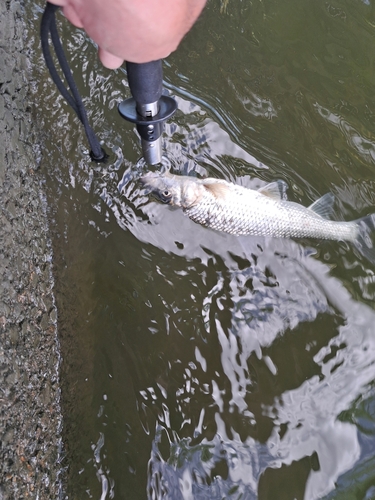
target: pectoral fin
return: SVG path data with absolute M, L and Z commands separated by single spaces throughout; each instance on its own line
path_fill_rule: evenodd
M 218 181 L 211 181 L 211 179 L 207 179 L 202 182 L 202 184 L 206 190 L 210 192 L 215 198 L 220 199 L 224 199 L 229 192 L 231 191 L 230 187 L 227 183 Z
M 318 215 L 324 218 L 328 218 L 332 215 L 333 209 L 334 199 L 334 195 L 331 193 L 327 193 L 317 200 L 311 205 L 308 208 Z
M 287 188 L 287 184 L 283 181 L 281 180 L 277 180 L 279 181 L 272 182 L 258 189 L 258 192 L 264 195 L 274 199 L 281 200 L 285 200 L 287 199 L 286 192 Z

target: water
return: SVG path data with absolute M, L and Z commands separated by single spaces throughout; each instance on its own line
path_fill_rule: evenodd
M 31 4 L 29 38 L 37 62 L 33 100 L 40 106 L 35 116 L 44 132 L 41 167 L 45 177 L 54 241 L 54 257 L 63 363 L 61 369 L 65 454 L 62 465 L 67 468 L 68 499 L 223 499 L 374 499 L 375 467 L 375 269 L 348 244 L 333 242 L 293 241 L 223 235 L 196 225 L 180 212 L 146 198 L 136 181 L 145 170 L 136 133 L 117 113 L 117 103 L 130 95 L 124 73 L 106 71 L 97 60 L 95 48 L 82 32 L 62 21 L 60 29 L 93 126 L 111 156 L 107 165 L 90 163 L 82 128 L 53 86 L 42 63 L 37 37 L 40 8 Z M 253 188 L 279 178 L 289 183 L 288 198 L 307 205 L 329 190 L 336 195 L 336 218 L 350 220 L 375 211 L 375 103 L 374 98 L 375 14 L 372 2 L 273 1 L 231 2 L 210 2 L 197 25 L 163 67 L 166 85 L 178 100 L 179 110 L 166 126 L 164 145 L 167 156 L 165 161 L 176 173 L 217 176 Z

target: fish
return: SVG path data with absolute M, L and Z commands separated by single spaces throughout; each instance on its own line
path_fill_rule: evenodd
M 247 188 L 221 179 L 211 178 L 200 179 L 189 176 L 172 175 L 168 172 L 149 172 L 140 178 L 141 184 L 151 193 L 164 203 L 181 208 L 190 219 L 199 224 L 215 230 L 235 235 L 246 235 L 267 236 L 279 238 L 309 238 L 325 240 L 340 240 L 354 243 L 369 258 L 375 260 L 375 252 L 370 234 L 375 228 L 375 214 L 354 221 L 335 221 L 328 218 L 333 211 L 334 197 L 332 193 L 327 193 L 308 207 L 288 200 L 286 196 L 287 184 L 280 180 L 268 184 L 257 190 Z

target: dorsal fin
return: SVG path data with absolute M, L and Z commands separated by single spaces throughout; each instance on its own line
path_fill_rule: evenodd
M 318 215 L 324 218 L 329 218 L 333 211 L 334 197 L 335 196 L 331 193 L 327 193 L 317 200 L 311 205 L 308 208 Z
M 264 195 L 274 199 L 281 200 L 285 200 L 287 199 L 286 194 L 287 185 L 284 181 L 280 180 L 277 181 L 273 182 L 272 182 L 258 189 L 258 192 Z
M 216 182 L 204 182 L 202 183 L 205 189 L 211 193 L 215 198 L 225 198 L 225 197 L 231 190 L 230 186 L 226 183 L 218 181 Z

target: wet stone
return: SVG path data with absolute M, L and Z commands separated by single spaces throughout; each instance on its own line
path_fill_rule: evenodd
M 57 319 L 57 313 L 55 308 L 53 308 L 50 313 L 50 319 L 52 323 L 55 323 Z
M 49 324 L 49 318 L 47 314 L 43 314 L 42 319 L 40 325 L 43 330 L 46 330 L 48 328 Z
M 9 337 L 12 343 L 12 344 L 16 344 L 18 342 L 19 338 L 19 329 L 16 327 L 14 326 L 10 328 L 9 333 Z
M 16 17 L 20 18 L 22 13 L 21 6 L 20 2 L 19 2 L 15 1 L 17 2 L 13 2 L 10 7 L 10 10 Z
M 0 147 L 0 182 L 1 184 L 4 182 L 5 174 L 5 153 L 3 144 L 1 144 Z M 0 134 L 1 132 L 1 126 L 0 128 Z
M 0 47 L 0 61 L 2 62 L 0 72 L 0 84 L 6 83 L 11 81 L 12 75 L 12 66 L 10 65 L 11 61 L 10 57 L 9 56 L 5 51 L 4 49 Z M 2 90 L 3 94 L 4 90 Z
M 6 323 L 6 317 L 8 317 L 10 313 L 10 309 L 8 305 L 3 302 L 4 303 L 0 303 L 0 313 L 2 318 L 5 318 L 3 321 L 3 324 L 7 324 Z M 3 284 L 4 286 L 4 283 Z
M 5 109 L 5 102 L 3 97 L 0 93 L 0 120 L 2 120 L 4 119 Z
M 14 119 L 12 114 L 10 110 L 6 109 L 5 112 L 4 116 L 4 120 L 6 125 L 6 129 L 8 130 L 12 130 L 14 127 Z
M 16 215 L 16 210 L 15 203 L 13 201 L 9 201 L 6 205 L 6 208 L 8 212 L 11 216 L 13 219 Z
M 14 429 L 10 428 L 9 427 L 3 435 L 2 438 L 3 446 L 10 442 L 12 442 L 14 437 Z
M 14 151 L 17 147 L 18 149 L 19 139 L 19 129 L 16 125 L 14 121 L 13 122 L 13 126 L 11 136 L 11 147 Z

